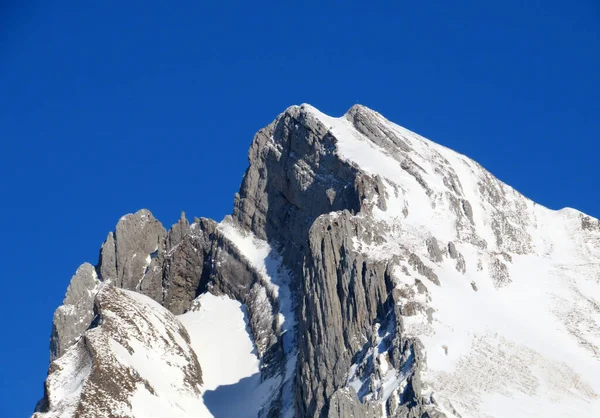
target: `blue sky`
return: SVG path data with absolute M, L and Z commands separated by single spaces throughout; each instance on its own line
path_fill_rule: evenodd
M 28 417 L 41 393 L 48 362 L 48 346 L 53 310 L 60 304 L 69 281 L 80 262 L 96 262 L 100 245 L 121 215 L 147 207 L 168 227 L 184 209 L 189 216 L 207 216 L 219 220 L 229 212 L 247 162 L 246 153 L 254 133 L 292 104 L 309 103 L 336 117 L 357 102 L 367 105 L 397 123 L 467 155 L 535 201 L 555 209 L 570 206 L 600 218 L 598 159 L 600 148 L 600 4 L 595 0 L 481 2 L 477 1 L 375 2 L 334 1 L 274 2 L 175 2 L 143 1 L 53 2 L 6 0 L 0 6 L 0 213 L 3 235 L 0 245 L 1 276 L 0 417 Z

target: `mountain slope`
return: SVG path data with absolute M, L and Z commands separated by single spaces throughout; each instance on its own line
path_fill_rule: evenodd
M 97 266 L 83 265 L 74 276 L 64 302 L 55 315 L 51 347 L 51 363 L 45 397 L 38 405 L 39 416 L 242 416 L 373 416 L 415 417 L 596 416 L 600 410 L 600 222 L 572 209 L 552 211 L 532 202 L 491 175 L 476 162 L 391 123 L 377 113 L 357 104 L 341 118 L 332 118 L 307 105 L 291 107 L 256 135 L 249 151 L 249 166 L 234 201 L 234 212 L 220 223 L 198 218 L 191 225 L 184 216 L 168 232 L 145 210 L 123 217 L 103 245 Z M 95 386 L 92 364 L 125 371 L 144 380 L 121 387 L 115 399 L 103 398 L 104 408 L 90 413 L 86 405 L 90 386 L 110 394 L 110 387 Z M 152 315 L 139 308 L 148 329 L 130 325 L 127 315 L 110 327 L 103 319 L 103 299 L 135 298 L 131 306 L 155 304 Z M 113 327 L 122 341 L 138 341 L 129 356 L 114 350 L 107 355 L 85 348 L 94 334 L 101 333 L 111 341 Z M 145 377 L 145 358 L 151 359 L 161 373 L 194 377 L 157 382 Z M 163 405 L 136 412 L 140 390 L 146 395 L 145 405 Z M 186 353 L 177 361 L 168 359 L 175 353 Z M 168 329 L 168 337 L 155 336 Z
M 103 284 L 95 297 L 95 309 L 97 317 L 80 339 L 52 364 L 46 385 L 47 413 L 36 413 L 36 417 L 93 416 L 168 416 L 176 409 L 180 417 L 193 417 L 205 407 L 199 398 L 202 375 L 196 354 L 190 344 L 190 338 L 186 330 L 172 314 L 146 296 Z

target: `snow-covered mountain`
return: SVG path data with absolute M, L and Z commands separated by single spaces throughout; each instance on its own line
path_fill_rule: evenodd
M 64 302 L 55 312 L 51 342 L 51 361 L 43 397 L 33 417 L 595 417 L 600 416 L 600 222 L 573 209 L 549 210 L 526 198 L 468 158 L 394 124 L 372 110 L 356 104 L 341 118 L 332 118 L 307 105 L 290 107 L 256 135 L 249 151 L 249 164 L 231 214 L 219 223 L 199 217 L 190 224 L 184 215 L 168 231 L 146 210 L 124 216 L 102 245 L 98 265 L 83 264 L 72 278 Z

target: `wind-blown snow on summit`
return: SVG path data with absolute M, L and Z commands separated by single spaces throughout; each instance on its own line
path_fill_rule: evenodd
M 331 118 L 308 105 L 292 106 L 256 134 L 249 151 L 249 166 L 235 199 L 233 213 L 219 223 L 200 217 L 190 224 L 184 215 L 168 232 L 146 209 L 123 217 L 102 246 L 97 266 L 85 264 L 74 275 L 62 306 L 55 313 L 51 343 L 51 362 L 44 395 L 34 416 L 105 417 L 242 417 L 464 417 L 597 416 L 600 412 L 600 222 L 571 208 L 552 212 L 526 198 L 468 158 L 394 124 L 368 108 L 356 104 L 341 118 Z

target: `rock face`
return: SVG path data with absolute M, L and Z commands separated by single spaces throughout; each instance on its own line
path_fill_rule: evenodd
M 94 317 L 93 307 L 95 295 L 99 286 L 100 282 L 93 266 L 88 263 L 84 263 L 78 269 L 76 273 L 72 278 L 62 305 L 55 311 L 53 323 L 53 327 L 50 344 L 51 360 L 58 358 L 63 355 L 68 348 L 75 343 L 88 327 Z
M 112 282 L 119 287 L 138 291 L 149 296 L 158 302 L 162 301 L 162 281 L 161 270 L 165 245 L 165 239 L 166 231 L 160 222 L 155 219 L 149 211 L 141 210 L 136 213 L 124 216 L 119 220 L 115 232 L 108 237 L 101 250 L 100 270 L 102 279 L 108 282 Z
M 387 121 L 376 112 L 356 104 L 342 118 L 332 118 L 307 105 L 290 107 L 254 137 L 249 153 L 249 165 L 234 201 L 233 213 L 220 223 L 200 217 L 190 223 L 184 215 L 167 231 L 146 209 L 123 217 L 101 247 L 98 265 L 83 264 L 73 278 L 62 306 L 55 313 L 51 343 L 51 362 L 44 399 L 37 406 L 37 416 L 187 416 L 212 416 L 202 393 L 202 368 L 176 315 L 195 310 L 206 291 L 241 302 L 259 366 L 260 382 L 249 398 L 260 401 L 260 417 L 455 417 L 597 415 L 600 411 L 600 335 L 596 318 L 600 316 L 600 222 L 571 209 L 552 211 L 535 204 L 492 176 L 477 163 Z M 147 373 L 143 352 L 171 380 L 170 387 Z M 139 408 L 153 404 L 153 412 Z

